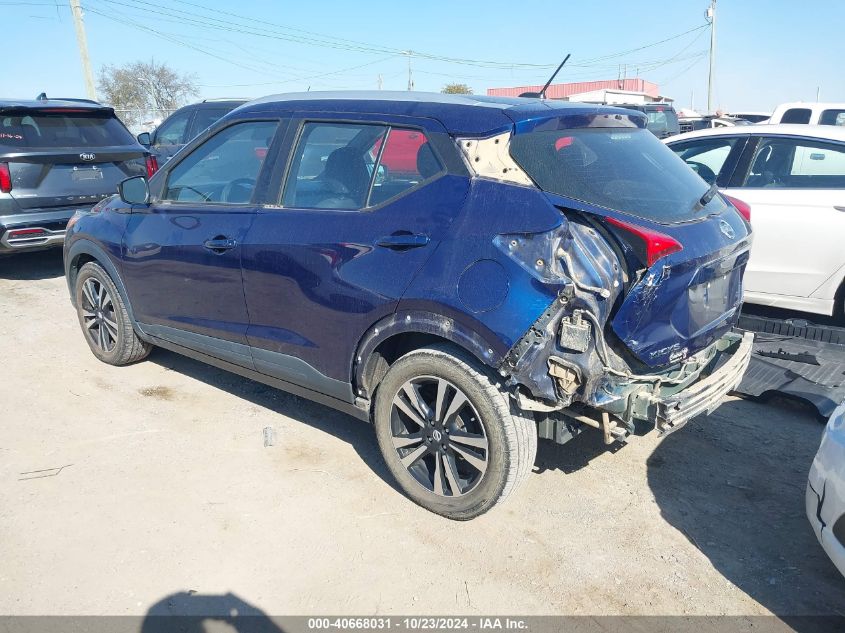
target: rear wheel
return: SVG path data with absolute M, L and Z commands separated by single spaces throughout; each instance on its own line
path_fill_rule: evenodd
M 86 341 L 94 355 L 103 362 L 114 365 L 126 365 L 145 358 L 151 350 L 151 346 L 140 339 L 135 332 L 126 307 L 114 283 L 106 271 L 97 263 L 89 262 L 80 269 L 76 281 L 76 303 L 78 316 Z
M 379 386 L 376 396 L 374 420 L 379 446 L 389 469 L 408 496 L 424 508 L 452 519 L 467 520 L 482 514 L 507 497 L 530 472 L 537 450 L 537 432 L 535 420 L 515 408 L 496 380 L 473 358 L 447 345 L 414 350 L 394 363 Z

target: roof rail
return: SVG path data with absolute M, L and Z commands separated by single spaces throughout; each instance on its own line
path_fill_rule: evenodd
M 89 103 L 97 105 L 101 105 L 100 102 L 94 100 L 81 98 L 52 98 L 52 100 L 66 101 L 70 102 Z M 35 98 L 39 101 L 44 101 L 51 100 L 44 91 Z
M 249 99 L 242 97 L 220 97 L 218 98 L 214 98 L 202 99 L 202 103 L 216 102 L 233 101 L 248 101 Z

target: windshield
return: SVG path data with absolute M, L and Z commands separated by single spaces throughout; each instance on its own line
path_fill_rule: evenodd
M 662 223 L 674 223 L 692 220 L 702 215 L 697 202 L 708 189 L 708 184 L 651 133 L 644 129 L 584 128 L 534 132 L 513 136 L 510 148 L 511 155 L 542 190 Z M 717 212 L 725 205 L 717 195 L 710 203 Z
M 0 114 L 0 146 L 10 146 L 20 148 L 89 148 L 122 145 L 135 145 L 135 140 L 122 124 L 109 112 L 79 112 L 59 111 L 55 112 L 22 111 Z

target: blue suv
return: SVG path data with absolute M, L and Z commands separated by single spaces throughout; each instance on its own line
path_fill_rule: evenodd
M 118 366 L 140 360 L 158 345 L 371 421 L 386 464 L 406 494 L 423 507 L 454 519 L 473 519 L 505 498 L 531 470 L 539 437 L 564 443 L 585 429 L 596 428 L 608 443 L 623 442 L 642 425 L 669 432 L 698 414 L 711 411 L 740 380 L 750 358 L 752 338 L 734 333 L 752 234 L 743 217 L 647 130 L 645 114 L 611 107 L 537 100 L 411 93 L 308 93 L 259 98 L 233 111 L 184 147 L 150 180 L 137 176 L 121 182 L 118 195 L 71 219 L 65 249 L 66 278 L 84 335 L 94 355 Z

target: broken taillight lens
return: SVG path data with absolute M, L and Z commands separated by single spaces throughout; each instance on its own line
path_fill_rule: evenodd
M 608 223 L 621 229 L 637 240 L 637 244 L 630 244 L 637 250 L 642 250 L 643 257 L 649 267 L 662 258 L 684 249 L 677 240 L 663 233 L 610 217 L 604 217 Z
M 10 171 L 8 163 L 0 162 L 0 192 L 5 193 L 10 193 L 12 189 L 12 183 Z
M 728 195 L 722 194 L 723 197 L 731 203 L 745 220 L 749 223 L 751 222 L 751 208 L 749 204 L 743 201 Z

